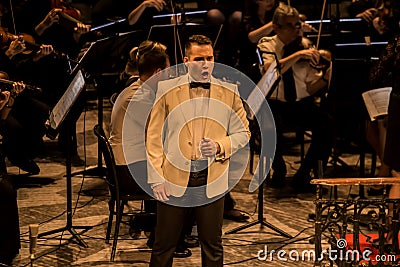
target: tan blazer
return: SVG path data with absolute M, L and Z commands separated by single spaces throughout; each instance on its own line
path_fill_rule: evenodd
M 166 181 L 172 195 L 178 197 L 184 194 L 189 180 L 191 155 L 193 150 L 192 137 L 192 106 L 189 102 L 190 98 L 188 76 L 186 75 L 159 83 L 155 104 L 151 113 L 148 127 L 146 144 L 148 156 L 148 182 L 152 184 Z M 236 85 L 220 81 L 212 78 L 211 82 L 208 115 L 206 120 L 204 137 L 208 137 L 222 144 L 224 155 L 218 155 L 214 161 L 209 159 L 208 178 L 206 193 L 209 198 L 222 194 L 228 189 L 228 179 L 229 157 L 239 149 L 247 145 L 250 135 L 246 115 Z

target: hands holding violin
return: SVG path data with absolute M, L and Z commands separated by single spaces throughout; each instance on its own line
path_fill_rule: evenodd
M 53 8 L 46 16 L 35 28 L 36 33 L 40 36 L 49 28 L 54 24 L 58 24 L 62 21 L 60 21 L 60 17 L 67 21 L 72 25 L 71 29 L 73 32 L 73 36 L 75 40 L 75 41 L 79 41 L 80 36 L 85 33 L 89 32 L 91 26 L 82 23 L 78 20 L 65 12 L 64 9 L 60 8 Z M 69 25 L 65 28 L 70 28 Z
M 35 62 L 46 56 L 51 54 L 54 50 L 53 46 L 51 45 L 41 44 L 43 45 L 40 45 L 39 49 L 35 54 L 33 57 L 33 61 Z
M 61 8 L 53 8 L 46 16 L 35 28 L 36 33 L 40 36 L 49 28 L 54 24 L 58 23 L 60 18 L 59 16 L 59 12 L 63 12 Z
M 5 52 L 5 55 L 10 59 L 14 57 L 16 55 L 26 50 L 26 46 L 21 36 L 18 37 L 18 38 L 12 41 L 11 42 L 8 48 Z
M 389 29 L 385 21 L 385 20 L 378 16 L 379 17 L 375 17 L 372 21 L 372 23 L 377 32 L 381 35 L 387 32 Z
M 162 11 L 166 6 L 167 5 L 165 1 L 163 0 L 144 0 L 142 3 L 133 10 L 132 10 L 128 16 L 128 19 L 129 25 L 134 25 L 139 19 L 143 13 L 147 8 L 151 7 L 155 8 L 158 12 Z
M 377 7 L 367 9 L 364 11 L 356 15 L 357 18 L 361 18 L 367 22 L 372 24 L 376 31 L 381 35 L 385 33 L 389 30 L 386 20 L 388 17 L 389 19 L 391 12 L 392 14 L 390 1 L 377 1 L 375 5 Z
M 163 0 L 145 0 L 143 3 L 144 6 L 147 7 L 153 7 L 159 12 L 163 10 L 166 5 L 166 2 Z
M 82 34 L 88 33 L 90 30 L 91 25 L 87 25 L 79 22 L 79 24 L 78 22 L 75 28 L 74 26 L 73 37 L 77 43 L 79 40 Z
M 356 15 L 357 18 L 361 18 L 366 21 L 366 22 L 371 23 L 374 19 L 375 18 L 378 11 L 376 8 L 370 8 L 366 10 L 365 11 L 360 13 Z
M 14 104 L 15 99 L 25 88 L 25 84 L 22 82 L 14 82 L 12 91 L 1 91 L 0 94 L 0 119 L 6 119 L 11 109 Z

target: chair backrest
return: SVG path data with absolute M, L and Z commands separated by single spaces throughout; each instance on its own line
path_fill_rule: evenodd
M 114 155 L 110 144 L 106 136 L 104 131 L 100 125 L 95 125 L 94 132 L 97 137 L 99 142 L 98 141 L 99 148 L 102 153 L 106 166 L 106 177 L 109 188 L 111 195 L 114 199 L 119 200 L 119 188 L 116 170 L 116 165 Z

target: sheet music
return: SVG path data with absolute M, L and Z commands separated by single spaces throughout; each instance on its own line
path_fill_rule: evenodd
M 61 98 L 57 103 L 53 109 L 50 114 L 50 127 L 53 129 L 57 129 L 65 118 L 74 103 L 85 85 L 85 81 L 81 70 L 79 70 Z
M 362 94 L 363 99 L 371 120 L 372 121 L 376 120 L 377 117 L 386 115 L 388 114 L 388 110 L 390 95 L 392 88 L 393 87 L 383 87 L 385 88 L 380 88 L 367 91 Z
M 251 107 L 252 111 L 250 117 L 249 115 L 249 119 L 253 119 L 255 113 L 257 113 L 265 99 L 265 98 L 268 94 L 272 88 L 275 82 L 279 77 L 279 74 L 277 68 L 277 62 L 273 61 L 266 72 L 265 73 L 260 80 L 257 85 L 252 91 L 247 99 L 247 104 Z M 258 87 L 261 90 L 257 90 Z

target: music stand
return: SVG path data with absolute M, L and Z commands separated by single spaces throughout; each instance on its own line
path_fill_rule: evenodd
M 65 122 L 68 136 L 69 136 L 71 129 L 71 121 L 65 119 L 72 108 L 78 97 L 81 93 L 85 85 L 85 81 L 82 72 L 79 70 L 65 92 L 51 112 L 49 119 L 51 128 L 55 131 Z M 74 227 L 72 221 L 72 196 L 71 153 L 71 140 L 67 137 L 66 169 L 66 187 L 67 191 L 66 194 L 67 199 L 66 204 L 66 226 L 56 229 L 41 233 L 37 236 L 40 237 L 55 234 L 55 233 L 68 231 L 73 236 L 69 239 L 76 239 L 77 243 L 85 248 L 89 247 L 86 243 L 78 234 L 75 229 L 82 229 L 87 230 L 93 227 L 89 226 L 78 226 Z
M 92 77 L 97 91 L 97 105 L 98 119 L 97 123 L 101 128 L 103 124 L 103 100 L 105 88 L 105 78 L 114 75 L 118 75 L 125 67 L 126 62 L 129 57 L 129 51 L 140 43 L 142 32 L 140 31 L 130 31 L 132 32 L 118 33 L 113 36 L 101 39 L 91 43 L 89 47 L 79 61 L 72 72 L 79 68 L 83 69 L 86 75 Z M 98 145 L 98 157 L 97 166 L 92 166 L 81 171 L 72 173 L 72 176 L 84 174 L 93 177 L 104 177 L 106 172 L 102 161 L 102 154 L 100 149 L 100 145 Z
M 267 120 L 271 120 L 271 116 L 262 111 L 269 111 L 269 108 L 263 105 L 267 105 L 266 101 L 262 98 L 260 102 L 260 91 L 256 88 L 260 88 L 263 96 L 267 99 L 269 99 L 278 86 L 281 79 L 279 62 L 275 53 L 269 52 L 263 52 L 274 55 L 275 61 L 269 68 L 263 76 L 255 89 L 250 94 L 247 99 L 247 103 L 253 107 L 252 113 L 258 114 L 257 118 L 261 127 L 260 131 L 271 131 L 267 128 L 269 124 Z M 284 231 L 273 225 L 265 220 L 263 206 L 265 181 L 268 179 L 264 179 L 267 166 L 271 166 L 269 160 L 271 157 L 267 155 L 268 153 L 267 145 L 265 144 L 261 146 L 260 158 L 258 166 L 259 174 L 258 179 L 263 179 L 263 181 L 258 183 L 258 216 L 257 220 L 238 227 L 226 232 L 225 234 L 232 234 L 237 232 L 259 224 L 261 228 L 266 227 L 274 231 L 287 238 L 292 238 L 292 236 Z M 252 182 L 249 187 L 251 190 Z M 251 115 L 253 118 L 254 114 Z

